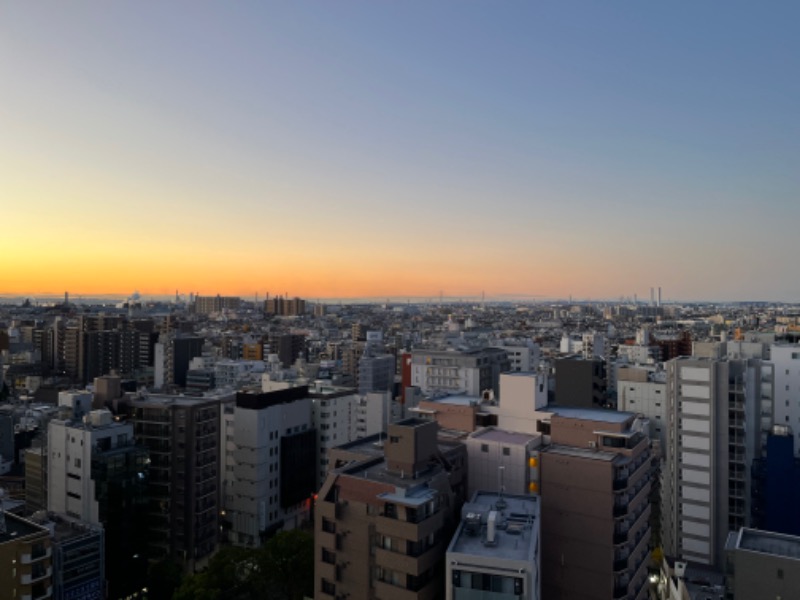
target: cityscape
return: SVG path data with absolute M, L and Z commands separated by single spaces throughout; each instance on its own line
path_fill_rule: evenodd
M 0 10 L 0 72 L 5 82 L 0 123 L 0 600 L 800 600 L 800 281 L 794 248 L 800 213 L 800 79 L 800 4 L 785 0 L 761 8 L 748 3 L 448 2 L 73 2 L 9 3 Z

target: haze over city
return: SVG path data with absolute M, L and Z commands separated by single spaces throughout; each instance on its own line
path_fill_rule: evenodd
M 705 3 L 494 2 L 474 3 L 260 3 L 7 3 L 0 12 L 0 76 L 5 83 L 0 109 L 0 191 L 4 225 L 0 243 L 0 293 L 10 295 L 53 293 L 171 295 L 176 291 L 251 296 L 271 292 L 309 297 L 492 296 L 619 298 L 662 285 L 667 299 L 797 300 L 796 256 L 788 248 L 798 221 L 800 67 L 799 4 L 786 1 L 763 6 L 745 2 Z

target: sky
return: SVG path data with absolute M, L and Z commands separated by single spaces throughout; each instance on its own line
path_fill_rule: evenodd
M 767 2 L 435 1 L 137 2 L 11 0 L 0 7 L 0 294 L 175 294 L 285 294 L 310 298 L 430 296 L 589 298 L 649 297 L 649 288 L 661 285 L 665 300 L 800 300 L 797 239 L 800 216 L 800 4 L 794 0 Z

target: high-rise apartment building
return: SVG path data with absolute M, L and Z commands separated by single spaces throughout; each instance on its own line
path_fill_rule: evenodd
M 218 538 L 220 445 L 220 399 L 152 395 L 135 398 L 132 402 L 136 440 L 148 449 L 150 457 L 150 473 L 147 498 L 150 513 L 147 524 L 149 549 L 148 556 L 154 560 L 168 559 L 183 566 L 187 573 L 202 568 L 216 550 Z
M 222 312 L 224 310 L 238 310 L 241 305 L 241 299 L 237 297 L 222 296 L 218 295 L 216 296 L 199 296 L 195 297 L 194 309 L 197 314 L 209 314 Z
M 759 359 L 733 359 L 709 357 L 682 357 L 667 362 L 668 437 L 662 474 L 662 540 L 666 554 L 696 563 L 720 567 L 728 532 L 749 525 L 751 516 L 752 479 L 751 468 L 753 461 L 761 456 L 772 421 L 774 366 Z
M 318 495 L 315 513 L 315 599 L 346 597 L 355 600 L 378 598 L 432 599 L 443 597 L 445 588 L 443 577 L 445 549 L 456 526 L 465 491 L 465 455 L 463 445 L 438 441 L 436 422 L 408 419 L 389 425 L 387 437 L 380 441 L 375 437 L 357 441 L 331 451 L 332 469 Z
M 649 556 L 651 462 L 648 436 L 642 431 L 645 426 L 632 414 L 606 410 L 563 407 L 548 407 L 553 416 L 541 427 L 551 442 L 539 452 L 542 508 L 542 592 L 544 598 L 596 600 L 618 599 L 641 600 L 647 597 L 647 568 Z
M 306 300 L 299 298 L 285 298 L 280 295 L 275 297 L 266 299 L 264 305 L 264 310 L 266 314 L 280 316 L 296 316 L 304 314 L 306 310 Z
M 105 530 L 106 576 L 109 582 L 109 595 L 114 597 L 127 595 L 141 590 L 141 582 L 146 574 L 146 496 L 148 475 L 147 450 L 134 444 L 132 424 L 115 422 L 108 410 L 96 410 L 87 415 L 83 421 L 50 420 L 48 433 L 47 494 L 48 510 L 94 524 L 101 524 Z
M 775 425 L 789 426 L 797 437 L 794 444 L 796 455 L 800 458 L 800 345 L 794 344 L 773 344 L 770 349 L 770 359 L 774 366 L 774 388 L 775 398 L 773 419 Z
M 230 538 L 234 544 L 258 548 L 265 539 L 280 529 L 292 529 L 309 520 L 311 512 L 311 499 L 316 489 L 318 469 L 317 436 L 312 420 L 312 403 L 307 386 L 298 386 L 261 393 L 237 393 L 233 415 L 226 414 L 226 436 L 233 436 L 233 461 L 225 460 L 226 467 L 225 494 L 225 508 L 230 526 Z

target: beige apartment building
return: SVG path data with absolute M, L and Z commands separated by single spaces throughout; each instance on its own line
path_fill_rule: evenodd
M 411 418 L 389 425 L 387 437 L 370 437 L 347 444 L 330 452 L 330 472 L 319 493 L 315 513 L 315 598 L 322 600 L 340 598 L 352 600 L 431 600 L 445 596 L 444 563 L 445 550 L 457 525 L 466 490 L 465 449 L 460 443 L 439 440 L 437 422 Z

